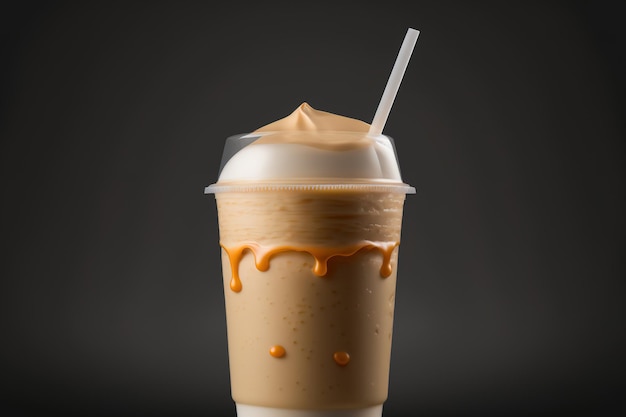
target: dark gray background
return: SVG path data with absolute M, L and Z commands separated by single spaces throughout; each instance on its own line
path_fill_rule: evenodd
M 304 100 L 317 108 L 370 121 L 408 26 L 422 31 L 385 131 L 396 139 L 405 181 L 417 187 L 418 194 L 407 199 L 400 267 L 390 393 L 385 416 L 472 416 L 523 415 L 616 416 L 624 412 L 625 290 L 624 246 L 625 230 L 624 8 L 617 2 L 379 2 L 212 3 L 208 2 L 5 2 L 0 8 L 2 52 L 0 104 L 1 233 L 0 340 L 0 414 L 12 416 L 88 415 L 97 416 L 235 416 L 230 397 L 215 202 L 202 188 L 216 179 L 224 137 L 248 131 L 288 114 Z

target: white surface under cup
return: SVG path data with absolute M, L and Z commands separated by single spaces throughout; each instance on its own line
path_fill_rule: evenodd
M 307 410 L 285 409 L 263 407 L 240 404 L 236 404 L 237 416 L 240 417 L 382 417 L 382 405 L 359 409 L 339 410 Z

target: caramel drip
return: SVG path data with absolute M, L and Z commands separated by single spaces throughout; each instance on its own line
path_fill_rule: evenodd
M 376 250 L 382 253 L 383 258 L 380 270 L 381 277 L 385 278 L 390 276 L 392 272 L 391 261 L 392 252 L 399 244 L 399 242 L 385 242 L 363 241 L 356 244 L 339 247 L 313 247 L 284 245 L 270 246 L 263 246 L 255 242 L 250 241 L 227 247 L 223 244 L 220 244 L 228 255 L 232 273 L 230 284 L 231 291 L 240 292 L 243 288 L 239 274 L 239 265 L 245 251 L 248 250 L 252 252 L 254 256 L 256 268 L 260 271 L 267 271 L 270 266 L 270 259 L 276 254 L 289 251 L 304 252 L 308 253 L 313 256 L 315 263 L 313 270 L 314 274 L 321 277 L 326 275 L 328 271 L 328 260 L 333 257 L 340 256 L 351 256 L 360 251 L 365 250 Z

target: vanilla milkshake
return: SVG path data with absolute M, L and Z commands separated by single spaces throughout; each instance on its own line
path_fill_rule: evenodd
M 402 182 L 392 141 L 383 135 L 368 135 L 369 125 L 361 121 L 316 110 L 304 103 L 287 117 L 234 140 L 244 141 L 231 155 L 226 155 L 218 182 L 206 190 L 215 194 L 218 210 L 225 297 L 232 396 L 236 403 L 239 417 L 291 416 L 298 417 L 380 417 L 387 395 L 402 211 L 405 195 L 415 190 Z

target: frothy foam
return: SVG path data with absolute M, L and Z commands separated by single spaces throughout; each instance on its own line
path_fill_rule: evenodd
M 286 117 L 257 129 L 256 132 L 270 132 L 305 131 L 330 131 L 369 132 L 369 124 L 359 120 L 315 109 L 305 102 L 300 105 L 296 110 Z

